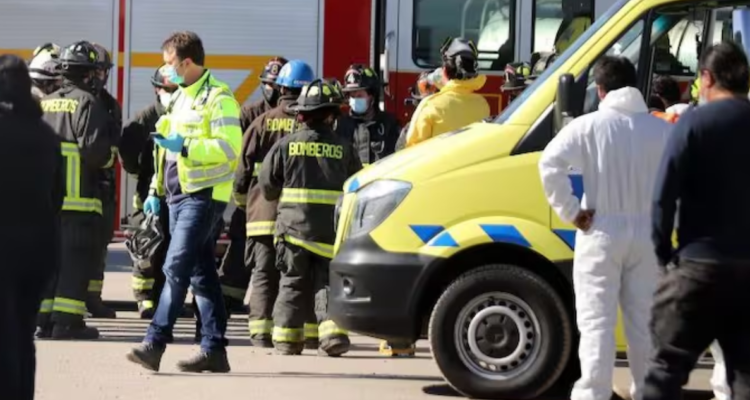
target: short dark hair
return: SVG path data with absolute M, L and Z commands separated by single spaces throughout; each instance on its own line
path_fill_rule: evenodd
M 627 58 L 614 56 L 604 56 L 595 64 L 593 73 L 595 82 L 605 93 L 626 87 L 633 87 L 637 86 L 637 75 L 635 67 Z
M 651 95 L 648 100 L 648 108 L 654 110 L 665 111 L 665 106 L 662 99 L 654 95 Z
M 9 114 L 22 115 L 35 118 L 41 118 L 42 112 L 40 105 L 34 98 L 31 92 L 32 84 L 28 69 L 25 61 L 16 55 L 5 54 L 7 55 L 0 55 L 0 115 L 7 115 Z
M 699 67 L 701 71 L 706 70 L 711 74 L 718 87 L 736 94 L 747 95 L 750 90 L 750 75 L 748 63 L 748 59 L 743 49 L 738 45 L 732 42 L 723 42 L 712 46 L 705 50 L 701 56 Z
M 195 32 L 187 31 L 180 31 L 172 34 L 162 43 L 162 50 L 167 51 L 174 50 L 178 58 L 182 60 L 189 58 L 197 65 L 203 66 L 205 61 L 205 54 L 201 38 Z
M 652 94 L 660 97 L 668 102 L 668 105 L 672 105 L 680 102 L 682 96 L 678 82 L 670 76 L 664 75 L 658 75 L 653 79 L 652 86 Z

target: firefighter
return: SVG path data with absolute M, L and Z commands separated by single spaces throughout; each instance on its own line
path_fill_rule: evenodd
M 247 254 L 246 265 L 253 268 L 252 288 L 250 298 L 249 330 L 252 344 L 259 347 L 272 347 L 273 310 L 277 295 L 280 277 L 276 264 L 276 254 L 273 235 L 278 203 L 274 201 L 266 201 L 257 183 L 257 179 L 262 161 L 273 145 L 283 137 L 294 130 L 296 116 L 288 107 L 296 101 L 304 85 L 310 83 L 314 78 L 314 72 L 309 65 L 300 60 L 292 60 L 283 67 L 276 82 L 280 95 L 277 107 L 262 114 L 253 122 L 243 138 L 242 156 L 235 179 L 235 193 L 238 200 L 246 210 Z M 311 317 L 305 327 L 310 341 L 317 341 L 317 325 L 312 316 L 312 300 L 309 304 Z
M 62 82 L 59 67 L 58 56 L 48 52 L 44 52 L 33 57 L 28 67 L 30 77 L 32 81 L 32 95 L 39 101 L 45 96 L 52 93 L 58 89 Z
M 221 285 L 227 310 L 241 312 L 244 308 L 243 304 L 248 286 L 251 278 L 252 266 L 244 264 L 252 249 L 246 245 L 245 218 L 246 214 L 244 200 L 235 201 L 236 208 L 231 217 L 228 234 L 230 242 L 221 261 L 219 271 Z M 242 108 L 240 120 L 242 130 L 246 135 L 251 124 L 262 114 L 276 107 L 279 96 L 279 89 L 275 83 L 277 77 L 287 60 L 281 57 L 273 57 L 266 65 L 260 79 L 263 85 L 262 90 L 263 98 Z
M 328 272 L 334 240 L 333 210 L 346 179 L 361 169 L 361 163 L 350 142 L 334 133 L 333 125 L 339 115 L 343 98 L 337 86 L 324 81 L 316 80 L 304 88 L 292 110 L 298 112 L 298 121 L 304 124 L 297 132 L 283 138 L 272 147 L 262 164 L 259 180 L 260 189 L 266 201 L 279 201 L 275 231 L 278 257 L 277 265 L 281 272 L 280 288 L 273 314 L 273 343 L 278 353 L 286 355 L 299 355 L 304 349 L 304 326 L 310 290 L 314 293 L 315 311 L 319 325 L 320 353 L 335 357 L 348 352 L 350 345 L 347 331 L 339 328 L 327 315 Z
M 432 72 L 428 71 L 424 71 L 419 76 L 415 84 L 411 89 L 410 97 L 412 101 L 412 105 L 416 107 L 423 99 L 432 94 L 439 92 L 438 86 L 430 79 Z M 396 146 L 396 151 L 402 150 L 405 146 L 406 142 L 406 137 L 410 124 L 408 121 L 401 131 Z
M 45 121 L 50 124 L 62 140 L 62 152 L 65 159 L 66 189 L 61 220 L 62 241 L 61 246 L 61 265 L 57 276 L 53 281 L 41 307 L 37 333 L 40 338 L 51 337 L 55 339 L 96 339 L 99 335 L 98 330 L 85 324 L 87 290 L 89 278 L 100 261 L 101 250 L 102 210 L 101 188 L 99 182 L 101 170 L 113 166 L 115 156 L 112 152 L 111 119 L 107 110 L 95 93 L 98 86 L 96 71 L 98 65 L 96 48 L 89 42 L 81 41 L 73 44 L 63 50 L 60 57 L 63 79 L 62 88 L 41 100 Z
M 349 105 L 349 115 L 341 118 L 337 123 L 336 132 L 340 135 L 351 140 L 364 167 L 394 153 L 400 132 L 400 128 L 398 120 L 392 113 L 381 111 L 379 107 L 382 85 L 377 75 L 371 68 L 367 68 L 359 64 L 355 64 L 350 66 L 345 75 L 343 93 L 347 96 Z
M 262 85 L 262 94 L 263 98 L 256 101 L 242 108 L 240 121 L 243 133 L 247 131 L 252 122 L 263 113 L 276 107 L 280 95 L 278 87 L 274 84 L 282 67 L 287 63 L 287 59 L 278 56 L 270 59 L 264 68 L 263 72 L 260 77 Z
M 129 123 L 124 126 L 119 148 L 120 159 L 123 168 L 137 180 L 136 189 L 133 200 L 133 213 L 129 218 L 129 224 L 133 226 L 140 226 L 144 218 L 143 205 L 148 195 L 150 182 L 155 172 L 153 155 L 154 143 L 150 133 L 155 131 L 156 122 L 165 112 L 170 103 L 173 94 L 179 86 L 168 81 L 163 75 L 159 67 L 150 80 L 156 97 L 154 102 L 135 116 Z M 162 196 L 159 217 L 159 223 L 164 234 L 162 246 L 149 258 L 134 263 L 131 287 L 138 304 L 141 319 L 151 319 L 165 279 L 162 269 L 169 240 L 169 218 L 167 204 Z
M 116 318 L 116 313 L 104 305 L 101 295 L 102 291 L 108 250 L 108 246 L 114 235 L 116 212 L 116 174 L 114 165 L 108 168 L 100 170 L 100 176 L 99 180 L 102 199 L 103 221 L 101 235 L 101 253 L 98 267 L 92 273 L 88 287 L 88 294 L 86 305 L 89 313 L 95 318 L 102 318 L 111 319 Z M 109 79 L 109 72 L 113 66 L 109 50 L 98 44 L 92 42 L 98 53 L 96 76 L 94 81 L 96 86 L 95 93 L 106 108 L 110 116 L 110 131 L 112 147 L 111 151 L 116 154 L 122 127 L 122 109 L 118 102 L 107 90 L 105 86 Z

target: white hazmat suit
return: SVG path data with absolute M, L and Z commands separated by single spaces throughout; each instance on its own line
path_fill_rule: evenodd
M 539 164 L 543 186 L 550 205 L 563 221 L 572 222 L 581 209 L 595 210 L 592 227 L 585 232 L 579 230 L 576 235 L 573 275 L 578 327 L 581 335 L 579 350 L 582 374 L 571 395 L 571 400 L 609 400 L 612 395 L 612 380 L 615 358 L 615 328 L 617 320 L 618 301 L 623 313 L 628 344 L 628 358 L 634 382 L 630 390 L 633 399 L 640 400 L 651 346 L 649 324 L 653 294 L 656 286 L 659 268 L 651 240 L 651 205 L 656 176 L 671 128 L 670 124 L 650 114 L 639 89 L 627 87 L 609 92 L 600 103 L 597 111 L 577 118 L 560 131 L 543 152 Z M 584 194 L 581 202 L 575 197 L 568 173 L 572 170 L 582 171 Z

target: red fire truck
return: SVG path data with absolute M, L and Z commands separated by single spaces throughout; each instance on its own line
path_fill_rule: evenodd
M 530 61 L 532 53 L 548 52 L 571 43 L 592 21 L 612 4 L 614 0 L 281 0 L 273 2 L 254 0 L 214 0 L 209 2 L 196 0 L 103 0 L 94 2 L 87 0 L 4 0 L 0 8 L 0 53 L 14 53 L 28 58 L 35 47 L 50 40 L 62 45 L 83 39 L 98 42 L 111 49 L 116 68 L 111 75 L 108 87 L 121 103 L 125 119 L 156 100 L 148 78 L 161 63 L 160 44 L 172 31 L 189 29 L 199 33 L 207 50 L 207 65 L 219 77 L 233 87 L 237 99 L 243 103 L 259 98 L 259 74 L 268 58 L 278 55 L 306 60 L 321 77 L 341 79 L 350 63 L 366 63 L 379 70 L 386 84 L 383 108 L 395 112 L 404 123 L 415 109 L 409 102 L 410 89 L 420 72 L 437 68 L 440 63 L 439 49 L 445 38 L 461 36 L 474 40 L 480 51 L 480 66 L 489 78 L 482 91 L 490 102 L 493 113 L 498 113 L 508 101 L 500 89 L 506 64 L 518 60 Z M 125 216 L 131 212 L 135 181 L 123 173 L 118 176 L 119 194 L 118 232 Z M 679 59 L 695 59 L 694 46 L 687 45 L 692 35 L 684 34 L 670 50 Z

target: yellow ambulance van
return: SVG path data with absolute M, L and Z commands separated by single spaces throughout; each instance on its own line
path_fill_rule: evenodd
M 543 148 L 569 119 L 595 109 L 597 100 L 590 69 L 602 54 L 627 56 L 637 67 L 641 92 L 648 93 L 654 74 L 668 74 L 689 80 L 696 76 L 699 48 L 731 37 L 732 10 L 749 5 L 750 1 L 618 0 L 500 115 L 490 122 L 480 122 L 440 136 L 375 163 L 350 179 L 344 187 L 344 195 L 337 208 L 337 237 L 331 269 L 330 313 L 341 327 L 373 337 L 391 340 L 415 340 L 427 334 L 435 361 L 448 382 L 466 396 L 481 398 L 533 398 L 556 389 L 567 390 L 577 376 L 577 332 L 575 324 L 571 275 L 575 228 L 560 221 L 548 205 L 541 186 L 537 164 Z M 577 196 L 584 194 L 580 176 L 570 175 Z

